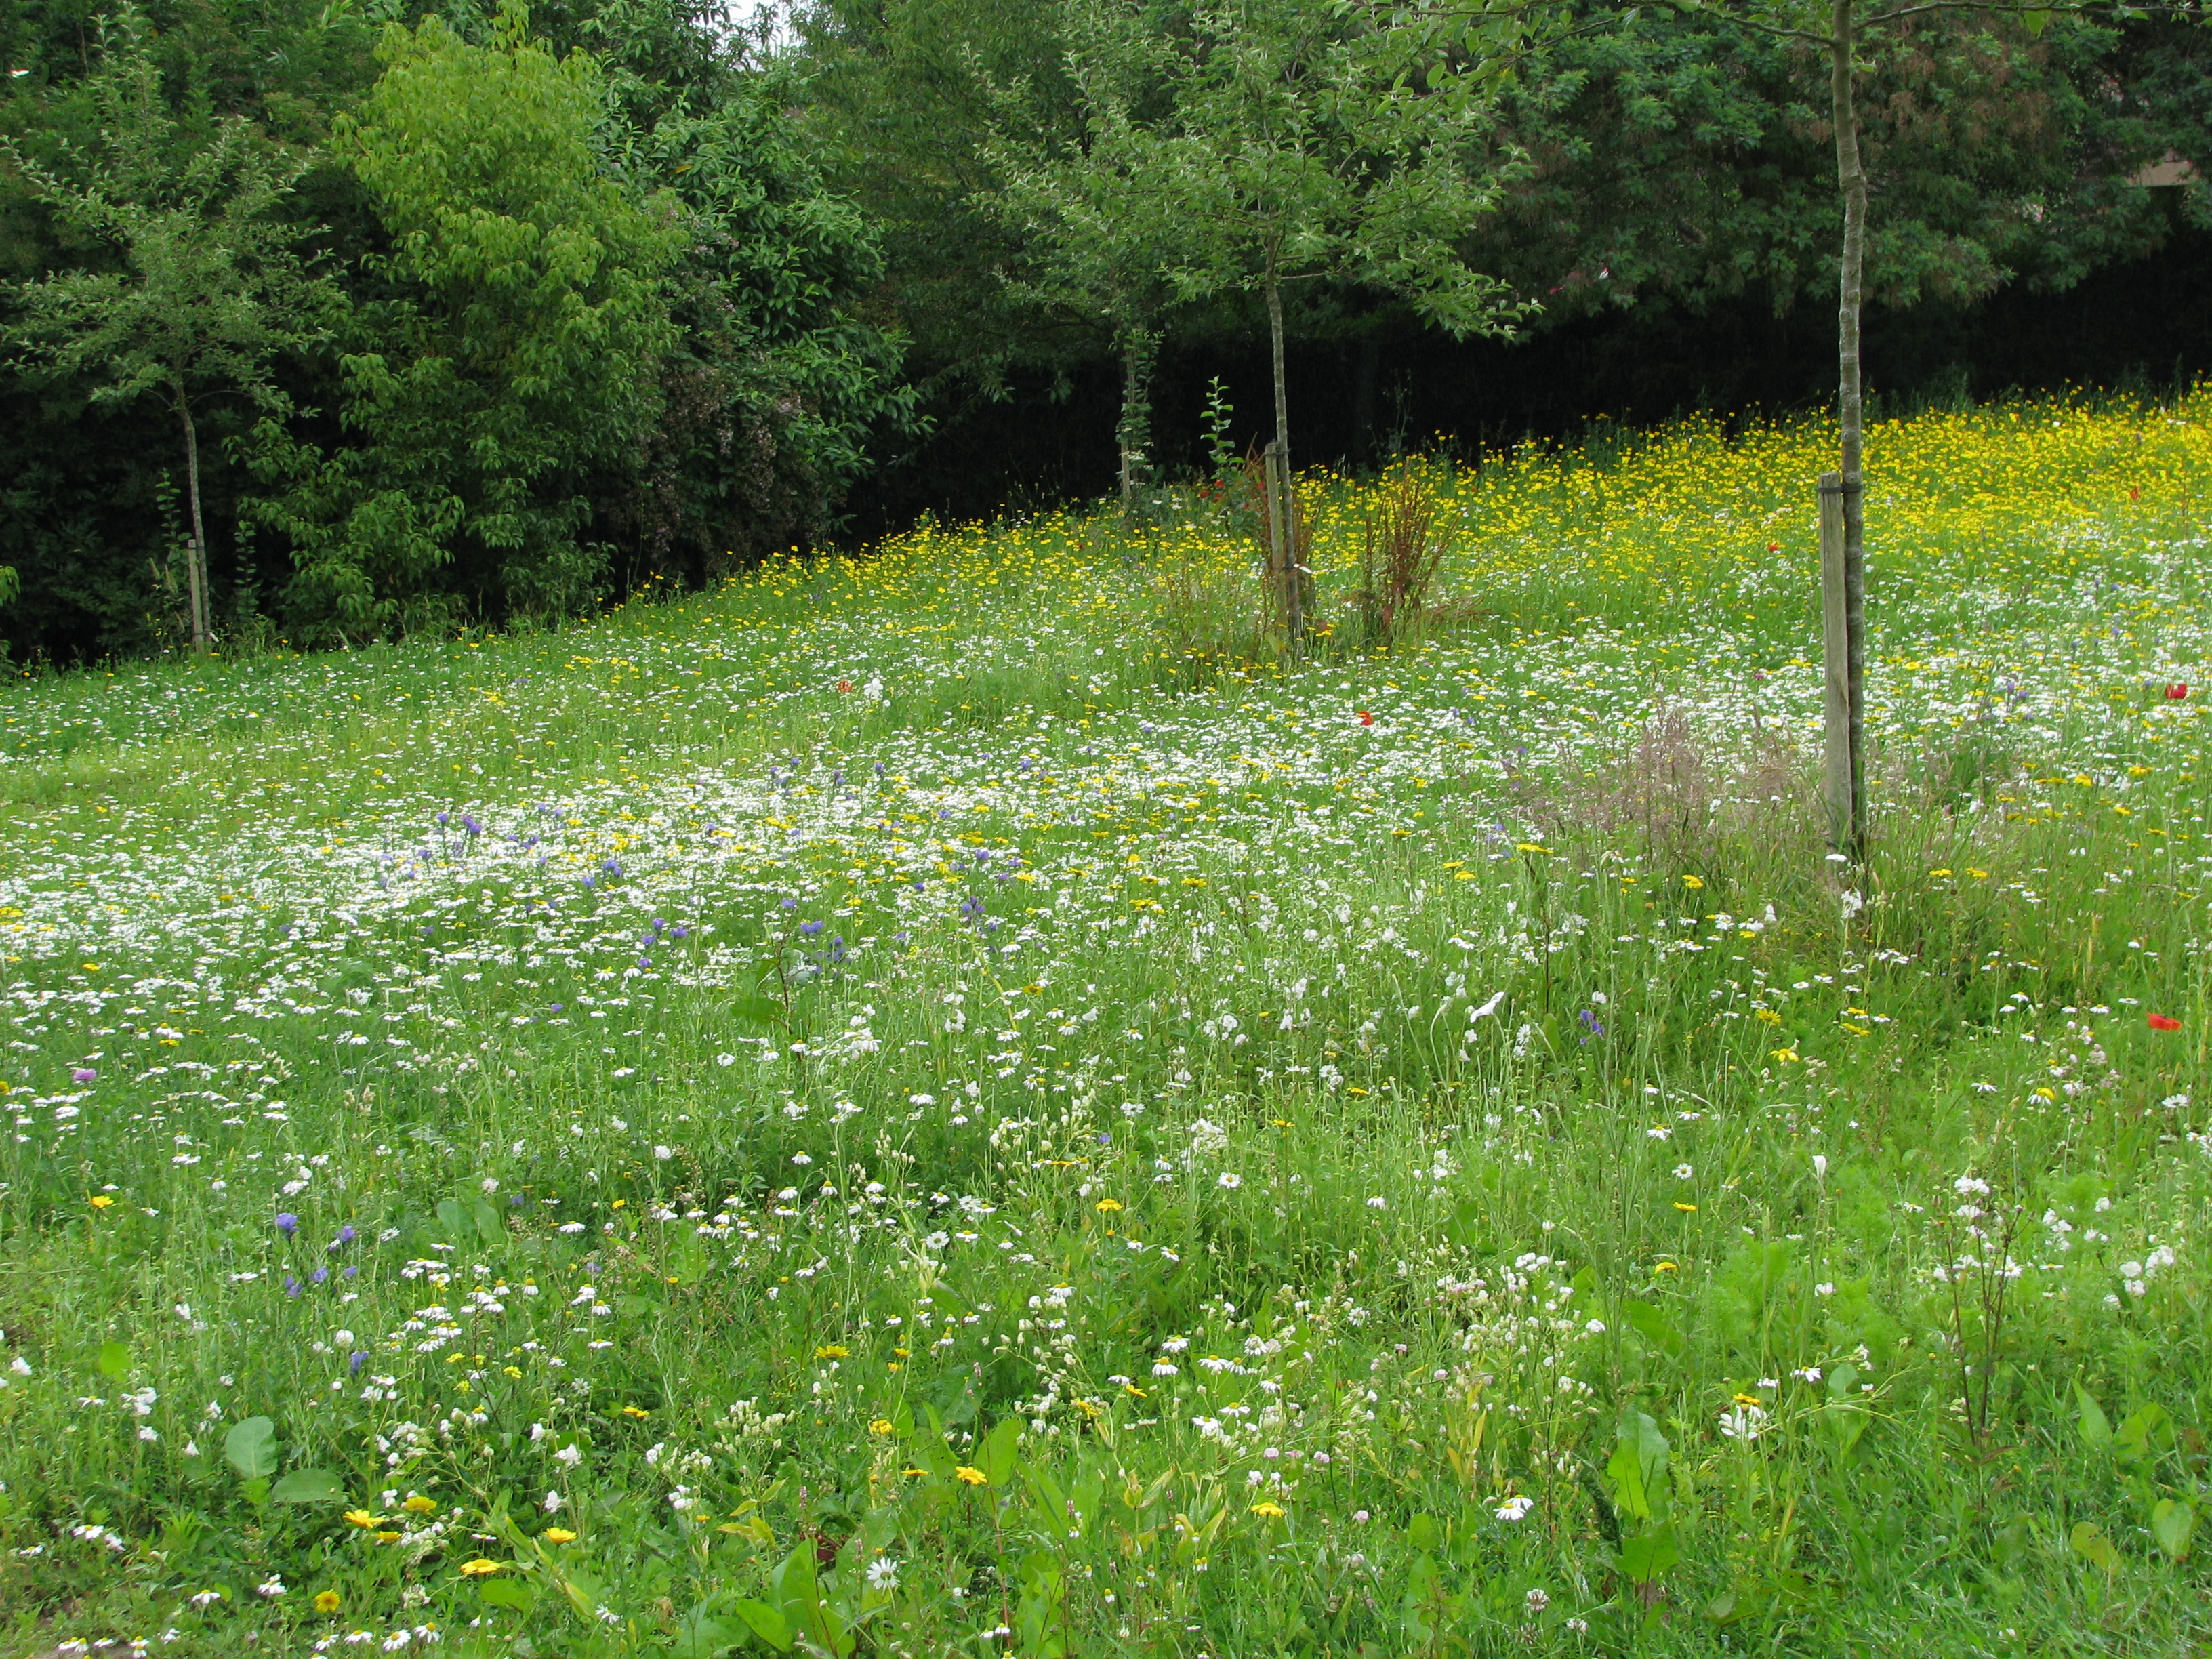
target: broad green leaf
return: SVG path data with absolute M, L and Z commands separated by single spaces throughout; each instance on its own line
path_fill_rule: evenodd
M 1104 1484 L 1103 1478 L 1095 1472 L 1086 1471 L 1075 1480 L 1069 1494 L 1081 1525 L 1087 1531 L 1096 1523 L 1103 1498 Z
M 736 1025 L 759 1030 L 780 1027 L 783 1024 L 784 1012 L 781 1003 L 767 997 L 752 996 L 735 999 L 725 1006 L 727 1016 Z
M 1623 1413 L 1617 1431 L 1617 1447 L 1605 1470 L 1613 1490 L 1614 1506 L 1623 1514 L 1640 1522 L 1649 1522 L 1663 1515 L 1666 1499 L 1661 1483 L 1670 1447 L 1651 1417 L 1632 1407 Z
M 2153 1507 L 2150 1528 L 2160 1549 L 2170 1560 L 2178 1562 L 2187 1557 L 2197 1515 L 2188 1500 L 2167 1498 L 2160 1500 Z
M 2075 1523 L 2071 1531 L 2070 1541 L 2073 1550 L 2108 1573 L 2116 1572 L 2123 1563 L 2117 1547 L 2100 1528 L 2087 1521 Z
M 570 1570 L 562 1574 L 555 1581 L 580 1616 L 588 1621 L 596 1620 L 598 1609 L 605 1605 L 605 1590 L 600 1581 L 593 1575 L 580 1570 Z
M 790 1623 L 780 1610 L 757 1600 L 741 1599 L 735 1603 L 735 1611 L 758 1638 L 776 1652 L 788 1652 L 793 1644 L 794 1634 Z
M 1656 1306 L 1632 1299 L 1622 1305 L 1623 1316 L 1632 1328 L 1651 1346 L 1671 1357 L 1679 1357 L 1684 1346 L 1683 1335 L 1672 1321 Z
M 2085 1443 L 2093 1449 L 2104 1449 L 2112 1444 L 2113 1435 L 2109 1420 L 2094 1398 L 2077 1382 L 2075 1390 L 2078 1401 L 2081 1432 Z
M 1071 1526 L 1070 1506 L 1065 1491 L 1047 1472 L 1025 1460 L 1021 1460 L 1020 1472 L 1030 1487 L 1036 1502 L 1056 1538 L 1064 1537 Z
M 677 1659 L 714 1659 L 734 1647 L 744 1636 L 745 1626 L 709 1614 L 703 1606 L 694 1609 L 679 1625 L 671 1650 Z
M 2131 1460 L 2140 1461 L 2150 1455 L 2150 1437 L 2167 1424 L 2169 1418 L 2165 1407 L 2155 1402 L 2148 1402 L 2125 1419 L 2114 1432 L 2114 1441 L 2121 1454 Z
M 469 1218 L 458 1201 L 453 1199 L 441 1200 L 436 1206 L 436 1214 L 450 1239 L 456 1243 L 465 1243 L 471 1229 Z
M 276 1483 L 271 1492 L 271 1500 L 277 1503 L 306 1504 L 344 1503 L 347 1495 L 345 1487 L 337 1476 L 324 1469 L 309 1468 L 294 1470 Z
M 99 1373 L 112 1381 L 122 1381 L 128 1373 L 131 1364 L 130 1349 L 123 1343 L 112 1340 L 103 1344 L 98 1352 L 96 1364 Z
M 1616 1559 L 1622 1574 L 1638 1585 L 1648 1585 L 1680 1560 L 1672 1527 L 1663 1525 L 1623 1540 Z
M 496 1210 L 488 1202 L 479 1200 L 473 1205 L 473 1218 L 477 1231 L 487 1245 L 495 1246 L 506 1243 L 506 1231 Z
M 482 1601 L 488 1605 L 526 1613 L 532 1607 L 536 1597 L 523 1583 L 502 1577 L 491 1577 L 479 1580 L 478 1593 Z
M 1406 1536 L 1407 1546 L 1414 1550 L 1425 1552 L 1436 1548 L 1441 1539 L 1441 1530 L 1433 1517 L 1424 1512 L 1415 1514 L 1408 1522 Z
M 240 1421 L 226 1434 L 224 1458 L 246 1480 L 265 1479 L 274 1475 L 278 1465 L 278 1450 L 273 1421 L 265 1416 L 255 1416 Z
M 978 1466 L 992 1487 L 1004 1486 L 1012 1477 L 1015 1470 L 1021 1425 L 1020 1419 L 1009 1417 L 1000 1421 L 986 1438 L 979 1449 Z

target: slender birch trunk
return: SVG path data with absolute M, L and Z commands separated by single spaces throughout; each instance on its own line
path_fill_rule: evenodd
M 1125 520 L 1133 514 L 1139 477 L 1147 459 L 1151 441 L 1149 386 L 1159 337 L 1149 328 L 1133 326 L 1121 331 L 1123 381 L 1121 416 L 1117 429 L 1120 460 L 1119 489 L 1121 508 Z
M 1276 423 L 1277 479 L 1273 511 L 1277 560 L 1286 647 L 1294 654 L 1299 650 L 1304 629 L 1305 573 L 1299 566 L 1292 495 L 1281 286 L 1273 248 L 1268 250 L 1264 282 L 1270 329 L 1272 366 Z
M 1839 282 L 1839 424 L 1850 709 L 1850 757 L 1852 787 L 1848 851 L 1860 857 L 1866 825 L 1863 751 L 1864 647 L 1863 580 L 1863 380 L 1861 359 L 1861 313 L 1868 188 L 1860 151 L 1853 83 L 1855 0 L 1832 0 L 1831 47 L 1832 88 L 1838 181 L 1844 204 L 1844 230 Z
M 196 428 L 189 411 L 189 402 L 181 386 L 173 388 L 184 434 L 187 454 L 188 489 L 191 518 L 191 541 L 186 562 L 193 650 L 203 654 L 209 649 L 206 594 L 206 565 L 199 481 Z

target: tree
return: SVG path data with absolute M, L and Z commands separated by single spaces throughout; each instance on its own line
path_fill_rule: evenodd
M 809 0 L 792 14 L 804 48 L 808 123 L 825 147 L 828 180 L 880 228 L 887 264 L 879 306 L 914 343 L 913 357 L 926 392 L 941 389 L 986 398 L 1002 395 L 1008 371 L 1020 366 L 1061 369 L 1095 349 L 1095 331 L 1027 301 L 1016 290 L 1029 262 L 1027 240 L 992 202 L 1000 183 L 992 160 L 993 140 L 1006 137 L 1009 112 L 1000 90 L 1019 83 L 1029 139 L 1079 130 L 1059 6 L 988 0 Z
M 480 611 L 555 617 L 571 612 L 592 593 L 608 553 L 578 538 L 592 506 L 580 484 L 593 466 L 633 462 L 659 416 L 658 367 L 673 341 L 662 276 L 684 241 L 673 203 L 637 192 L 609 173 L 599 151 L 604 103 L 595 61 L 579 51 L 559 58 L 529 38 L 526 12 L 501 9 L 487 45 L 473 46 L 434 16 L 411 31 L 391 25 L 379 50 L 386 69 L 356 116 L 338 120 L 333 143 L 367 188 L 390 243 L 366 262 L 377 286 L 355 302 L 343 330 L 342 422 L 364 441 L 327 456 L 270 433 L 264 472 L 284 488 L 257 507 L 262 521 L 291 538 L 296 568 L 290 597 L 304 623 L 326 636 L 362 638 L 434 620 L 471 600 Z
M 2192 6 L 2107 7 L 2100 3 L 1980 3 L 1980 0 L 1879 0 L 1870 11 L 1859 0 L 1705 0 L 1711 13 L 1757 31 L 1813 45 L 1826 55 L 1836 181 L 1842 210 L 1838 263 L 1838 465 L 1848 663 L 1844 675 L 1848 706 L 1848 795 L 1836 828 L 1838 844 L 1855 858 L 1864 849 L 1865 805 L 1861 748 L 1863 693 L 1863 380 L 1861 345 L 1869 198 L 1857 95 L 1863 40 L 1879 30 L 1909 30 L 1937 14 L 1973 14 L 1991 29 L 2008 23 L 2034 35 L 2045 30 L 2054 9 L 2080 15 L 2094 9 L 2185 11 L 2197 15 Z
M 1285 285 L 1328 279 L 1354 282 L 1407 297 L 1422 314 L 1456 335 L 1507 331 L 1530 307 L 1461 258 L 1459 243 L 1498 203 L 1510 158 L 1484 151 L 1499 69 L 1527 40 L 1524 8 L 1483 0 L 1415 0 L 1388 9 L 1313 0 L 1197 0 L 1177 64 L 1170 141 L 1157 149 L 1152 199 L 1173 204 L 1174 227 L 1161 238 L 1183 250 L 1169 271 L 1179 292 L 1192 298 L 1232 288 L 1257 289 L 1266 303 L 1270 339 L 1277 465 L 1288 475 L 1291 434 L 1284 360 Z M 1293 647 L 1302 630 L 1302 578 L 1284 564 L 1285 618 Z M 1279 538 L 1289 536 L 1286 501 L 1273 511 Z
M 660 363 L 661 414 L 637 469 L 607 483 L 613 517 L 655 570 L 704 582 L 724 574 L 732 560 L 753 559 L 828 535 L 841 492 L 867 467 L 870 440 L 912 429 L 914 392 L 897 380 L 905 343 L 900 334 L 856 314 L 884 270 L 874 232 L 854 205 L 830 192 L 791 120 L 788 78 L 773 64 L 726 84 L 704 109 L 672 108 L 627 138 L 621 153 L 626 171 L 660 181 L 678 210 L 686 243 L 666 279 L 677 339 Z
M 1163 197 L 1163 123 L 1170 114 L 1176 55 L 1171 43 L 1137 12 L 1105 0 L 1070 0 L 1059 9 L 1057 33 L 1066 41 L 1066 76 L 1075 90 L 1077 118 L 1059 126 L 1032 107 L 1027 78 L 1002 91 L 984 154 L 1000 183 L 987 200 L 994 215 L 1028 243 L 1029 259 L 1007 286 L 1018 297 L 1103 322 L 1122 367 L 1121 414 L 1116 428 L 1119 495 L 1125 514 L 1132 509 L 1150 445 L 1150 380 L 1165 314 L 1176 296 L 1167 272 L 1176 258 L 1175 203 Z
M 273 422 L 289 404 L 270 375 L 274 358 L 322 337 L 331 289 L 295 253 L 300 231 L 270 216 L 304 171 L 301 160 L 263 141 L 242 117 L 217 118 L 204 140 L 196 140 L 167 108 L 143 20 L 126 13 L 108 31 L 91 85 L 100 137 L 90 154 L 66 146 L 60 171 L 31 160 L 12 138 L 0 138 L 8 155 L 67 230 L 100 250 L 101 265 L 54 273 L 16 289 L 23 309 L 14 338 L 36 361 L 60 372 L 91 372 L 95 401 L 124 402 L 155 392 L 176 414 L 185 460 L 189 504 L 188 598 L 193 649 L 210 648 L 210 598 L 196 404 L 212 396 L 245 396 Z

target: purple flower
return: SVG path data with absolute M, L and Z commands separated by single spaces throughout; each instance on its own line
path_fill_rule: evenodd
M 77 1067 L 72 1071 L 72 1080 L 78 1084 L 90 1084 L 96 1080 L 98 1074 L 96 1069 L 89 1067 Z
M 348 1265 L 343 1271 L 342 1276 L 348 1279 L 352 1279 L 357 1277 L 360 1270 L 358 1265 Z
M 284 1286 L 288 1295 L 295 1297 L 301 1294 L 301 1289 L 300 1282 L 296 1278 L 288 1275 L 284 1281 Z
M 349 1223 L 342 1227 L 334 1243 L 340 1245 L 353 1243 L 357 1237 L 356 1230 Z
M 327 1281 L 330 1275 L 327 1267 L 319 1266 L 310 1276 L 310 1282 L 319 1285 Z
M 289 1212 L 278 1213 L 275 1218 L 275 1224 L 278 1231 L 289 1237 L 296 1232 L 299 1224 L 297 1216 Z
M 349 1371 L 357 1376 L 370 1357 L 368 1352 L 354 1352 L 349 1357 Z
M 826 925 L 822 921 L 813 920 L 802 922 L 798 930 L 803 935 L 811 937 L 819 934 Z

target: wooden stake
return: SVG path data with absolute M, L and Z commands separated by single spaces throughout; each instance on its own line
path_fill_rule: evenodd
M 1832 846 L 1855 856 L 1858 820 L 1857 778 L 1853 738 L 1852 659 L 1845 560 L 1844 475 L 1826 472 L 1819 481 L 1820 565 L 1824 643 L 1824 793 Z
M 1270 575 L 1274 586 L 1285 632 L 1285 650 L 1293 655 L 1298 651 L 1302 625 L 1294 532 L 1291 520 L 1291 497 L 1285 447 L 1279 441 L 1268 445 L 1265 452 L 1267 491 L 1268 502 Z

